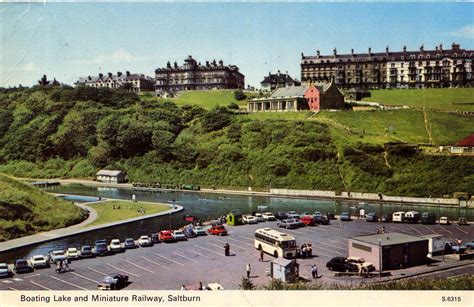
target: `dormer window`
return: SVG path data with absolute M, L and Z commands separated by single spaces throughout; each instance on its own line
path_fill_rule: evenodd
M 454 53 L 453 57 L 457 58 L 458 55 L 456 54 L 458 53 Z
M 404 60 L 404 56 L 401 56 L 401 60 Z

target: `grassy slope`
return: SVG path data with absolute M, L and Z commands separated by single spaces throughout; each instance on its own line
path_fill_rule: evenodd
M 13 179 L 0 173 L 0 240 L 6 240 L 43 231 L 64 227 L 77 223 L 85 218 L 81 209 L 76 206 Z
M 171 207 L 163 204 L 157 204 L 141 202 L 121 201 L 107 201 L 88 205 L 97 211 L 98 215 L 97 219 L 92 223 L 87 225 L 87 227 L 126 219 L 131 218 L 137 217 L 141 215 L 136 211 L 142 208 L 145 210 L 145 214 L 151 214 L 156 213 L 167 210 Z M 120 206 L 120 209 L 113 209 L 113 206 Z
M 416 108 L 423 108 L 424 103 L 426 108 L 442 110 L 474 111 L 474 88 L 447 88 L 443 89 L 411 89 L 389 90 L 371 90 L 371 97 L 367 97 L 362 100 L 367 101 L 377 102 L 388 105 L 407 105 Z

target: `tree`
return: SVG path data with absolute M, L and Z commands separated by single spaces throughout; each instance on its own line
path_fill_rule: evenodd
M 206 113 L 202 118 L 202 125 L 205 132 L 216 131 L 222 129 L 230 124 L 232 118 L 232 114 L 227 108 L 223 107 L 215 107 L 214 109 Z
M 244 92 L 240 89 L 234 91 L 234 98 L 239 101 L 244 100 L 247 98 L 247 97 Z
M 227 107 L 228 109 L 233 110 L 238 110 L 239 108 L 239 106 L 235 103 L 234 102 L 230 103 Z

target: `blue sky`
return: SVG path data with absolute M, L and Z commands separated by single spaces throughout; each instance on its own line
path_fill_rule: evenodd
M 322 54 L 330 54 L 335 46 L 339 53 L 349 53 L 352 47 L 357 52 L 366 52 L 369 46 L 373 52 L 384 51 L 387 45 L 393 50 L 400 50 L 404 44 L 410 50 L 417 50 L 423 42 L 426 49 L 432 49 L 441 42 L 446 50 L 454 42 L 460 43 L 462 48 L 474 49 L 474 6 L 470 3 L 195 3 L 22 3 L 2 3 L 0 7 L 0 86 L 19 85 L 32 85 L 44 74 L 70 84 L 80 76 L 128 70 L 153 76 L 155 68 L 165 66 L 167 61 L 182 63 L 188 53 L 203 64 L 206 60 L 222 59 L 224 63 L 237 65 L 246 77 L 246 83 L 257 86 L 268 72 L 287 71 L 293 76 L 299 78 L 300 74 L 299 62 L 301 54 L 312 55 L 319 49 Z

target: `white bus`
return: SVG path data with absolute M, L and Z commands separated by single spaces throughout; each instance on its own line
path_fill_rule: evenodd
M 261 250 L 275 257 L 296 258 L 297 252 L 297 247 L 295 238 L 291 235 L 276 231 L 270 228 L 262 228 L 255 231 L 255 236 L 254 245 L 256 249 Z
M 401 212 L 394 212 L 392 216 L 392 222 L 404 222 L 405 216 L 405 212 L 399 211 Z

